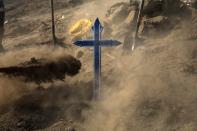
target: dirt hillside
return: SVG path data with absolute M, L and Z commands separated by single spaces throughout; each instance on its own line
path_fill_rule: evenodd
M 78 131 L 197 131 L 196 95 L 197 89 L 197 34 L 196 30 L 197 26 L 197 11 L 187 7 L 187 18 L 179 14 L 175 14 L 169 18 L 173 24 L 165 34 L 161 35 L 141 36 L 145 39 L 135 51 L 123 56 L 122 45 L 117 47 L 107 48 L 103 48 L 102 61 L 102 98 L 98 101 L 92 101 L 92 66 L 93 62 L 92 53 L 92 49 L 86 48 L 80 48 L 72 45 L 67 31 L 69 26 L 75 21 L 84 17 L 93 20 L 97 17 L 104 20 L 108 21 L 105 15 L 110 7 L 120 1 L 119 0 L 97 1 L 80 1 L 80 3 L 68 3 L 67 1 L 59 0 L 56 3 L 56 18 L 58 37 L 63 39 L 68 48 L 57 47 L 53 47 L 51 42 L 50 25 L 50 13 L 48 7 L 49 5 L 47 0 L 40 1 L 36 0 L 31 1 L 27 0 L 21 0 L 17 2 L 13 0 L 6 0 L 7 6 L 7 19 L 5 39 L 3 45 L 8 51 L 0 54 L 0 66 L 16 65 L 22 62 L 29 60 L 31 57 L 52 59 L 69 54 L 76 57 L 81 61 L 82 65 L 81 71 L 78 75 L 71 77 L 65 77 L 65 81 L 55 81 L 52 83 L 43 83 L 40 89 L 35 83 L 25 82 L 18 78 L 0 77 L 0 130 L 5 131 L 21 131 L 38 130 L 51 131 L 55 130 Z M 112 25 L 113 32 L 118 32 L 121 24 L 117 26 Z M 122 34 L 118 37 L 113 38 L 122 38 Z M 125 30 L 126 25 L 122 24 Z M 80 51 L 82 55 L 78 57 Z M 104 8 L 97 11 L 100 7 Z

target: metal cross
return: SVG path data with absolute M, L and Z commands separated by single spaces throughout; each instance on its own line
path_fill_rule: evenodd
M 116 46 L 122 44 L 118 41 L 114 40 L 101 40 L 101 34 L 103 30 L 103 28 L 98 18 L 97 18 L 92 28 L 92 29 L 94 32 L 94 40 L 81 40 L 77 41 L 74 43 L 75 45 L 83 47 L 83 46 L 88 47 L 94 47 L 94 78 L 93 93 L 93 97 L 94 99 L 98 99 L 100 97 L 101 83 L 101 46 Z

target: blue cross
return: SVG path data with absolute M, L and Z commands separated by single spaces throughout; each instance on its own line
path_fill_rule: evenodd
M 103 28 L 98 18 L 97 18 L 92 28 L 92 29 L 94 32 L 94 40 L 80 40 L 75 42 L 74 44 L 81 47 L 85 46 L 86 47 L 94 47 L 94 77 L 93 94 L 93 98 L 96 99 L 100 97 L 101 83 L 101 46 L 116 46 L 122 44 L 118 41 L 114 40 L 101 40 L 101 34 L 103 30 Z

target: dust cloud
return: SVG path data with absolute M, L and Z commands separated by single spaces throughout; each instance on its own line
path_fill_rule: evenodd
M 179 42 L 159 43 L 159 45 L 146 46 L 138 49 L 130 56 L 125 56 L 121 58 L 120 67 L 117 66 L 119 73 L 112 74 L 108 74 L 113 81 L 110 86 L 104 87 L 103 98 L 94 106 L 92 110 L 87 113 L 87 120 L 85 124 L 85 129 L 88 131 L 98 131 L 102 130 L 111 131 L 125 131 L 129 130 L 140 131 L 155 130 L 163 131 L 175 129 L 178 130 L 185 130 L 192 131 L 196 129 L 196 108 L 197 106 L 195 102 L 197 98 L 195 94 L 197 90 L 196 83 L 197 79 L 196 74 L 196 59 L 197 47 L 194 42 L 188 42 Z M 190 67 L 195 67 L 192 71 L 187 69 Z
M 23 94 L 24 94 L 29 90 L 31 89 L 31 84 L 26 84 L 21 82 L 20 80 L 12 79 L 4 77 L 0 79 L 0 104 L 1 110 L 3 105 L 8 105 L 18 98 Z
M 57 61 L 60 57 L 64 57 L 68 55 L 69 50 L 65 51 L 63 48 L 55 48 L 52 46 L 43 46 L 41 47 L 32 47 L 24 49 L 18 50 L 14 50 L 3 53 L 0 54 L 0 66 L 3 67 L 17 66 L 17 65 L 26 62 L 24 61 L 28 61 L 33 57 L 34 57 L 38 59 L 43 59 L 43 58 L 47 60 Z M 31 91 L 37 87 L 35 83 L 25 83 L 27 82 L 23 81 L 23 78 L 17 77 L 12 77 L 1 74 L 0 77 L 0 93 L 0 105 L 7 104 L 11 102 L 22 95 L 28 92 L 29 91 Z
M 194 27 L 196 27 L 196 13 L 194 13 L 191 19 L 186 20 L 179 23 L 180 28 L 173 28 L 166 37 L 157 37 L 151 38 L 144 42 L 145 44 L 139 47 L 133 52 L 125 56 L 121 56 L 119 47 L 109 54 L 116 58 L 115 62 L 111 62 L 108 66 L 112 66 L 114 70 L 111 71 L 106 74 L 104 72 L 102 99 L 96 103 L 93 103 L 93 107 L 84 113 L 86 118 L 85 124 L 83 125 L 84 131 L 126 131 L 130 130 L 135 131 L 170 131 L 174 130 L 183 131 L 194 131 L 197 129 L 196 122 L 197 118 L 196 111 L 197 105 L 195 101 L 197 99 L 196 94 L 197 88 L 196 84 L 197 80 L 197 48 Z M 191 36 L 195 39 L 190 39 Z M 106 54 L 102 55 L 106 57 Z

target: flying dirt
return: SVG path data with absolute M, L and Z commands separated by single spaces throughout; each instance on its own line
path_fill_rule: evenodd
M 65 79 L 65 75 L 73 76 L 79 73 L 80 67 L 81 69 L 81 65 L 80 61 L 71 56 L 64 56 L 66 57 L 59 58 L 55 61 L 53 61 L 42 59 L 31 58 L 31 60 L 24 63 L 20 64 L 17 66 L 7 67 L 3 67 L 5 68 L 0 67 L 0 73 L 2 73 L 9 76 L 18 77 L 20 76 L 25 77 L 25 81 L 32 81 L 38 84 L 42 83 L 43 82 L 52 82 L 55 80 L 63 80 Z

